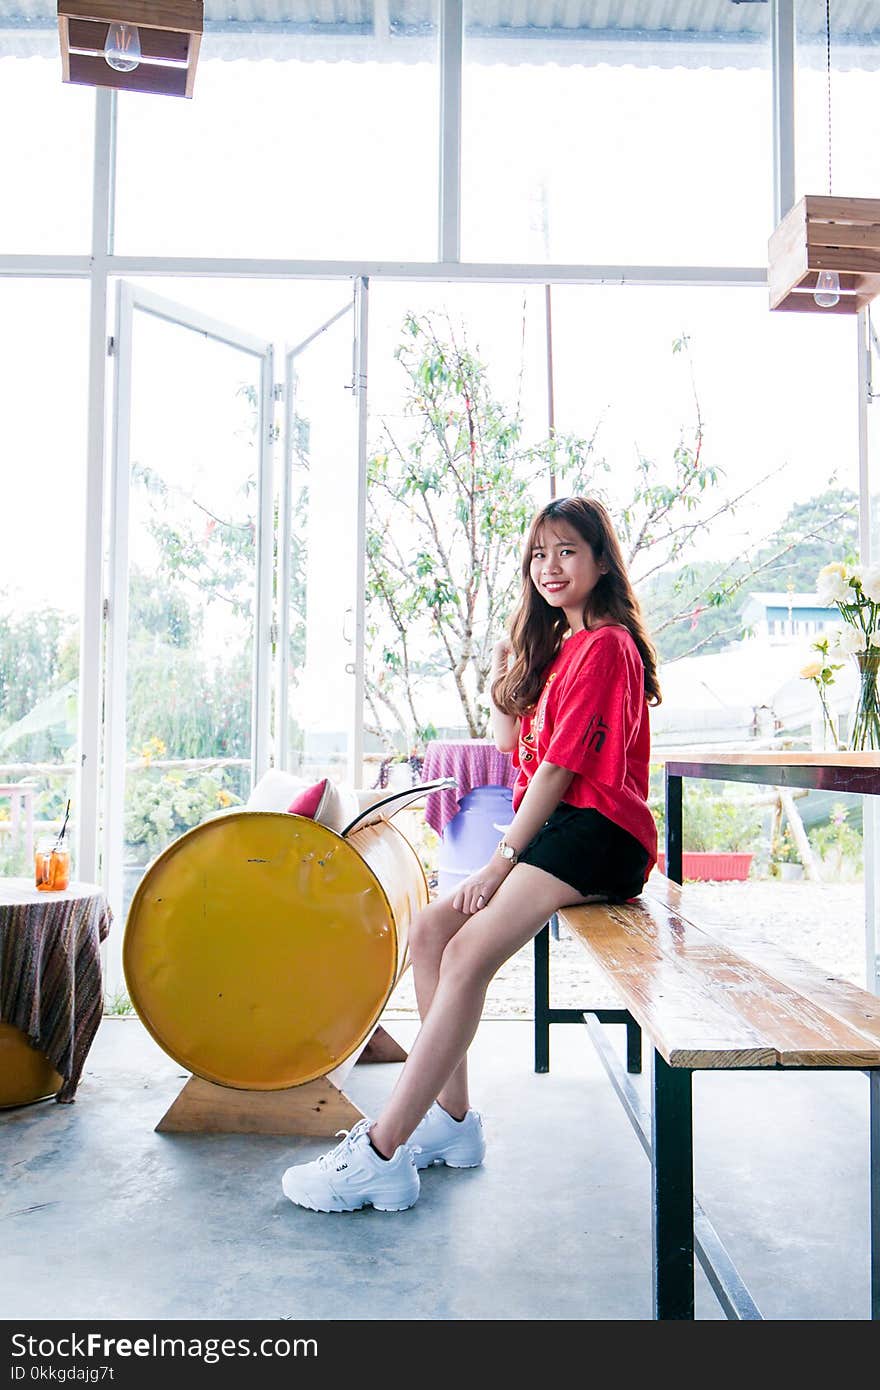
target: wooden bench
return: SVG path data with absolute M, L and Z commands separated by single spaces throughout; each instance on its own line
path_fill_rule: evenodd
M 622 998 L 623 1009 L 551 1009 L 549 998 L 549 934 L 546 926 L 535 941 L 535 1070 L 549 1071 L 549 1025 L 556 1023 L 584 1022 L 652 1165 L 653 1301 L 655 1319 L 692 1319 L 694 1315 L 694 1257 L 696 1253 L 728 1318 L 759 1319 L 761 1315 L 693 1191 L 692 1073 L 697 1070 L 859 1069 L 868 1072 L 870 1092 L 870 1195 L 871 1315 L 880 1319 L 880 998 L 785 954 L 778 948 L 716 924 L 705 930 L 688 904 L 688 890 L 654 872 L 641 898 L 622 906 L 599 903 L 559 910 L 559 921 L 580 942 Z M 652 1071 L 650 1116 L 640 1093 L 624 1071 L 602 1028 L 602 1023 L 624 1023 L 627 1028 L 627 1072 L 641 1071 L 641 1035 L 651 1044 Z

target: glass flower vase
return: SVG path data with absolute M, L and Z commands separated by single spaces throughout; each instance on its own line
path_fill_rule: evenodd
M 850 742 L 851 749 L 855 751 L 870 750 L 880 750 L 880 692 L 878 688 L 878 673 L 880 669 L 880 649 L 870 647 L 867 651 L 854 654 L 860 673 L 859 687 Z

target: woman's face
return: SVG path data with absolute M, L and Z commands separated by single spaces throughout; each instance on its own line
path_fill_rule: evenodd
M 583 614 L 588 598 L 607 569 L 604 563 L 596 561 L 591 545 L 572 527 L 562 520 L 546 521 L 536 535 L 530 562 L 530 576 L 532 583 L 547 603 L 553 608 L 564 610 L 571 630 L 578 631 L 584 627 Z

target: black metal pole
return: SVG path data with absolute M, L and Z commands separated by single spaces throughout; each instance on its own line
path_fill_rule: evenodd
M 871 1273 L 871 1320 L 880 1320 L 880 1071 L 872 1070 L 868 1073 L 869 1087 L 869 1128 L 870 1132 L 869 1153 L 870 1210 L 869 1250 Z
M 666 876 L 679 884 L 683 882 L 683 867 L 682 863 L 683 843 L 682 808 L 683 802 L 682 776 L 672 776 L 667 768 L 665 774 L 666 864 Z
M 540 1073 L 549 1073 L 549 941 L 549 927 L 546 923 L 534 938 L 534 1017 L 535 1039 L 535 1072 Z

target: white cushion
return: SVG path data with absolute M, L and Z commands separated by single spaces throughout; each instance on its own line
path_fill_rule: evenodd
M 246 802 L 247 809 L 259 811 L 271 811 L 282 812 L 286 810 L 296 794 L 310 784 L 309 780 L 298 775 L 278 769 L 269 769 L 258 781 L 253 788 Z

